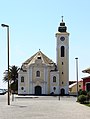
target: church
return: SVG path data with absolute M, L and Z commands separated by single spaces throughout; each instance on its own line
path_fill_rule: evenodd
M 28 59 L 23 63 L 22 64 L 20 71 L 18 73 L 18 94 L 27 95 L 48 95 L 52 94 L 61 95 L 68 95 L 69 93 L 69 33 L 67 32 L 67 28 L 64 21 L 62 16 L 62 21 L 60 22 L 60 26 L 58 28 L 58 33 L 57 31 L 55 35 L 56 37 L 56 63 L 54 62 L 49 58 L 41 51 L 40 50 L 35 54 Z

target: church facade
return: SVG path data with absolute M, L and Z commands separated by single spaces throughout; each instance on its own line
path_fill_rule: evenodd
M 58 32 L 55 34 L 56 38 L 56 63 L 54 62 L 43 53 L 39 50 L 38 52 L 28 59 L 23 63 L 22 64 L 21 68 L 18 74 L 18 94 L 22 94 L 26 95 L 28 94 L 43 95 L 56 94 L 67 95 L 69 92 L 69 33 L 67 31 L 67 27 L 66 27 L 64 22 L 63 21 L 63 17 L 59 27 L 58 28 Z

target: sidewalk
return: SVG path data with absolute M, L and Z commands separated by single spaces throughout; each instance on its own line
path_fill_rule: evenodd
M 30 98 L 32 97 L 20 98 L 16 97 L 14 101 L 13 102 L 12 101 L 10 106 L 7 105 L 6 102 L 2 100 L 2 104 L 0 101 L 0 119 L 90 119 L 90 107 L 85 106 L 80 104 L 75 101 L 76 99 L 77 98 L 68 97 L 64 97 L 60 98 L 60 100 L 59 102 L 58 97 L 48 97 L 42 96 L 44 97 L 40 97 L 34 98 L 36 97 Z

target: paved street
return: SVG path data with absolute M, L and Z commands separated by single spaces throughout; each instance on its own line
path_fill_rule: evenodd
M 11 104 L 9 107 L 7 104 L 7 95 L 0 95 L 0 119 L 90 119 L 90 107 L 85 106 L 80 104 L 76 102 L 76 98 L 74 97 L 61 97 L 59 102 L 59 98 L 56 96 L 51 97 L 49 96 L 45 97 L 45 96 L 40 97 L 42 96 L 36 97 L 38 96 L 25 96 L 26 98 L 19 96 L 20 97 L 15 96 L 15 98 L 13 102 L 11 100 Z

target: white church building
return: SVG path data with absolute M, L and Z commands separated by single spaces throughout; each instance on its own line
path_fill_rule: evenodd
M 56 63 L 54 62 L 43 53 L 40 50 L 35 54 L 28 59 L 23 63 L 22 64 L 21 68 L 18 74 L 18 94 L 22 94 L 27 95 L 31 94 L 40 95 L 58 94 L 64 95 L 68 95 L 69 91 L 69 33 L 67 31 L 67 27 L 66 27 L 62 16 L 62 20 L 59 27 L 58 28 L 58 32 L 55 34 L 56 38 Z

